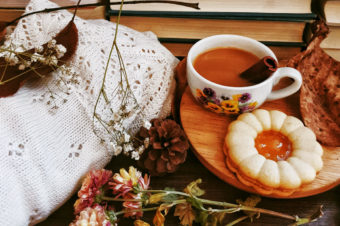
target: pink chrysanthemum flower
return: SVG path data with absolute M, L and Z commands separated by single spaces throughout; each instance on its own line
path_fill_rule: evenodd
M 123 205 L 125 213 L 124 212 L 124 217 L 128 218 L 129 217 L 135 218 L 138 219 L 143 216 L 143 212 L 141 211 L 137 211 L 142 209 L 142 202 L 140 201 L 126 201 L 121 205 Z M 131 199 L 140 200 L 141 198 L 141 193 L 137 194 L 127 193 L 124 198 L 127 199 Z
M 102 169 L 100 170 L 94 170 L 89 173 L 84 180 L 81 188 L 78 193 L 78 195 L 79 199 L 74 203 L 75 213 L 77 214 L 81 211 L 87 207 L 91 207 L 96 199 L 96 196 L 100 195 L 103 191 L 102 192 L 102 187 L 110 181 L 112 177 L 112 172 L 108 170 Z
M 113 177 L 113 182 L 109 183 L 113 192 L 113 193 L 117 195 L 116 198 L 123 196 L 133 190 L 134 187 L 138 187 L 138 188 L 143 190 L 147 190 L 150 182 L 150 179 L 149 179 L 146 174 L 143 179 L 142 175 L 141 172 L 140 172 L 135 168 L 131 166 L 128 173 L 125 169 L 120 169 L 120 173 L 115 173 Z
M 124 169 L 120 169 L 120 173 L 116 173 L 113 177 L 113 182 L 110 182 L 111 188 L 113 191 L 113 193 L 117 195 L 116 198 L 120 197 L 131 200 L 133 199 L 137 201 L 125 201 L 123 204 L 124 210 L 128 211 L 124 215 L 124 217 L 134 217 L 138 218 L 143 215 L 143 211 L 136 211 L 142 208 L 142 202 L 140 201 L 143 194 L 138 192 L 138 190 L 147 190 L 150 183 L 150 179 L 146 174 L 143 178 L 141 173 L 135 167 L 130 167 L 128 172 Z
M 86 226 L 90 225 L 103 226 L 112 226 L 113 224 L 109 221 L 107 216 L 103 207 L 99 205 L 95 205 L 95 206 L 86 208 L 79 213 L 74 222 L 70 223 L 70 225 L 69 226 Z

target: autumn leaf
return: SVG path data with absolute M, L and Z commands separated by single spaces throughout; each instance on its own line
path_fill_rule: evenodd
M 237 203 L 243 205 L 243 206 L 254 207 L 261 201 L 261 197 L 259 196 L 251 195 L 253 196 L 247 197 L 245 201 L 240 200 L 236 200 Z M 252 221 L 254 217 L 259 217 L 259 213 L 247 211 L 244 211 L 244 212 L 251 220 Z
M 197 179 L 197 180 L 192 182 L 188 185 L 187 186 L 184 190 L 185 193 L 195 196 L 200 196 L 204 194 L 205 192 L 205 191 L 198 187 L 198 183 L 199 185 L 202 181 L 201 179 Z
M 5 97 L 10 96 L 16 93 L 19 88 L 28 80 L 33 78 L 37 79 L 57 69 L 56 66 L 52 66 L 48 64 L 43 64 L 39 61 L 33 62 L 27 67 L 23 69 L 20 69 L 19 65 L 11 65 L 6 61 L 5 57 L 0 57 L 0 97 Z M 78 42 L 78 30 L 72 19 L 62 31 L 61 31 L 53 38 L 56 42 L 56 45 L 61 45 L 65 47 L 66 51 L 64 55 L 58 60 L 57 67 L 64 65 L 74 54 L 77 48 Z M 24 52 L 18 53 L 12 53 L 12 55 L 16 54 L 16 57 L 24 61 L 31 61 L 30 55 L 31 56 L 35 53 L 35 49 L 31 49 Z M 45 53 L 48 48 L 48 43 L 44 43 L 46 44 L 42 45 L 43 48 L 42 52 Z
M 156 226 L 164 226 L 165 218 L 165 217 L 168 213 L 170 208 L 175 204 L 172 203 L 168 204 L 164 203 L 165 204 L 162 204 L 158 207 L 155 215 L 153 219 L 153 224 Z
M 141 220 L 135 220 L 134 222 L 134 226 L 149 226 L 151 225 L 146 222 Z
M 181 203 L 177 205 L 176 206 L 174 214 L 174 216 L 178 216 L 180 220 L 181 225 L 187 225 L 191 226 L 193 222 L 195 219 L 195 214 L 192 208 L 191 204 L 186 202 L 187 203 Z
M 164 226 L 165 218 L 165 217 L 159 209 L 160 208 L 158 208 L 155 215 L 153 219 L 153 224 L 156 226 Z

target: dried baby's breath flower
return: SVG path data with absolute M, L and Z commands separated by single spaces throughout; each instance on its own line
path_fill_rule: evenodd
M 149 130 L 151 128 L 152 124 L 151 125 L 150 121 L 144 120 L 143 124 L 143 128 L 144 127 Z
M 57 56 L 58 59 L 62 57 L 63 57 L 67 50 L 66 49 L 63 45 L 59 44 L 55 46 L 55 48 Z
M 131 158 L 135 160 L 139 160 L 140 159 L 140 155 L 139 152 L 135 151 L 132 151 L 131 154 Z
M 47 47 L 50 48 L 55 48 L 56 44 L 56 40 L 54 39 L 50 40 L 47 44 Z
M 124 132 L 124 142 L 126 142 L 126 143 L 130 141 L 130 135 L 126 132 Z
M 19 63 L 19 59 L 15 54 L 9 53 L 6 55 L 5 56 L 5 60 L 10 64 L 8 65 L 13 66 Z
M 123 150 L 124 154 L 129 154 L 130 151 L 134 150 L 133 145 L 131 143 L 127 143 L 123 145 Z
M 20 70 L 24 70 L 26 68 L 24 64 L 20 64 L 18 68 Z
M 40 53 L 43 52 L 44 49 L 43 46 L 37 46 L 36 48 L 35 46 L 35 51 L 36 53 Z

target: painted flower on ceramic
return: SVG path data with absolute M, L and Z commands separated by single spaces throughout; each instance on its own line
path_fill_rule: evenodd
M 202 103 L 200 104 L 204 105 L 208 103 L 208 99 L 204 93 L 203 94 L 202 90 L 198 89 L 196 89 L 196 97 L 199 103 Z
M 222 113 L 223 111 L 223 109 L 218 105 L 214 103 L 210 102 L 209 101 L 205 107 L 217 113 Z
M 255 109 L 257 105 L 257 101 L 256 101 L 254 102 L 253 102 L 248 105 L 241 106 L 240 109 L 241 112 L 247 112 L 251 111 Z
M 205 88 L 204 87 L 203 92 L 207 97 L 214 99 L 216 98 L 216 94 L 214 90 L 210 88 Z
M 206 97 L 206 95 L 204 94 L 202 90 L 198 89 L 196 89 L 196 97 L 203 97 L 201 96 Z
M 255 109 L 257 105 L 257 101 L 251 101 L 252 97 L 250 93 L 246 93 L 236 94 L 231 96 L 223 95 L 217 98 L 216 92 L 211 88 L 204 88 L 203 91 L 199 89 L 196 89 L 196 100 L 206 108 L 214 112 L 219 113 L 234 114 L 247 112 L 251 111 Z
M 78 193 L 78 195 L 79 199 L 77 199 L 74 205 L 76 215 L 77 214 L 87 207 L 91 207 L 95 202 L 100 202 L 100 196 L 104 191 L 103 192 L 103 187 L 111 180 L 112 176 L 112 172 L 108 170 L 102 169 L 100 170 L 94 170 L 89 173 L 84 180 L 82 184 L 82 186 Z
M 239 99 L 238 99 L 241 103 L 245 103 L 249 101 L 251 98 L 251 94 L 249 93 L 244 93 L 244 95 L 243 93 Z
M 237 113 L 239 112 L 238 101 L 234 100 L 225 100 L 221 102 L 221 106 L 224 111 L 224 112 L 233 113 Z

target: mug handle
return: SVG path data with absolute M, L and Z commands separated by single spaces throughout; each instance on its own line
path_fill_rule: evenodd
M 302 84 L 302 78 L 301 73 L 297 70 L 293 68 L 289 67 L 282 67 L 277 70 L 274 75 L 273 74 L 274 78 L 273 86 L 280 82 L 278 81 L 284 77 L 288 77 L 293 79 L 294 81 L 292 84 L 287 87 L 277 90 L 273 91 L 268 95 L 267 100 L 274 100 L 286 97 L 298 91 L 300 88 Z

